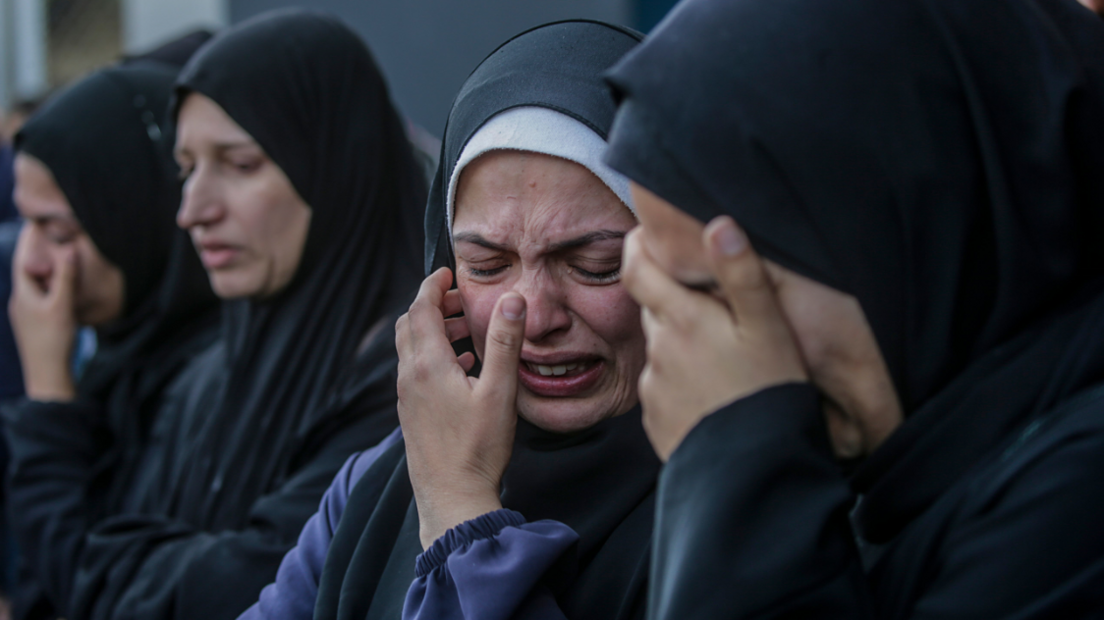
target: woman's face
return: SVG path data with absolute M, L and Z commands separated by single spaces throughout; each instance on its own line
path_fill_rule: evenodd
M 175 156 L 185 178 L 182 204 L 177 215 L 177 224 L 188 231 L 208 273 L 213 290 L 222 298 L 267 298 L 280 291 L 291 281 L 301 260 L 311 219 L 311 210 L 298 194 L 280 167 L 268 157 L 261 147 L 212 100 L 193 92 L 184 101 L 179 112 Z
M 64 193 L 57 184 L 51 171 L 39 160 L 21 152 L 15 159 L 15 188 L 13 196 L 16 206 L 26 223 L 21 233 L 27 248 L 26 261 L 23 267 L 43 291 L 51 290 L 66 246 L 71 246 L 76 259 L 73 298 L 74 317 L 78 324 L 97 327 L 122 316 L 125 302 L 125 279 L 122 271 L 104 257 L 76 218 Z
M 813 382 L 824 396 L 824 408 L 834 448 L 838 456 L 851 458 L 870 453 L 901 423 L 903 417 L 896 391 L 873 332 L 857 299 L 770 261 L 763 260 L 781 309 L 793 332 Z M 644 244 L 650 256 L 673 278 L 690 287 L 707 290 L 715 288 L 715 279 L 706 255 L 702 236 L 703 226 L 699 221 L 639 185 L 632 183 L 633 199 L 641 222 Z
M 465 168 L 459 180 L 453 226 L 457 284 L 478 356 L 482 357 L 488 325 L 496 301 L 507 291 L 518 291 L 527 301 L 525 340 L 522 347 L 517 403 L 519 416 L 546 430 L 565 432 L 587 428 L 600 420 L 625 413 L 637 403 L 637 382 L 646 358 L 639 308 L 619 283 L 623 236 L 637 224 L 633 216 L 608 187 L 582 165 L 555 157 L 516 151 L 496 151 L 481 156 Z

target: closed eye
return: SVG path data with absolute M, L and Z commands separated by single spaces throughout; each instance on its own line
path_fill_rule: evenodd
M 469 273 L 474 276 L 479 277 L 487 277 L 495 275 L 501 272 L 507 268 L 505 266 L 501 266 L 496 268 L 483 270 L 484 269 L 477 269 L 469 267 Z
M 594 282 L 604 284 L 616 282 L 620 280 L 620 265 L 615 269 L 603 272 L 593 272 L 577 267 L 572 267 L 576 272 L 585 278 Z

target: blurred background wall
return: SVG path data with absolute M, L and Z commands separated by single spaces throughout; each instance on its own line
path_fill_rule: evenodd
M 365 38 L 389 80 L 394 100 L 411 119 L 439 136 L 454 94 L 475 65 L 501 42 L 527 28 L 554 20 L 578 17 L 605 20 L 647 31 L 666 13 L 676 0 L 310 0 L 12 0 L 0 0 L 0 108 L 7 108 L 20 101 L 31 100 L 125 54 L 141 53 L 198 28 L 215 30 L 273 8 L 301 5 L 332 12 L 342 17 Z

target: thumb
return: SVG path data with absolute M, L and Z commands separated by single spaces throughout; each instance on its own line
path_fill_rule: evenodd
M 525 299 L 514 291 L 502 296 L 498 301 L 490 321 L 484 349 L 483 364 L 479 382 L 484 390 L 502 391 L 501 397 L 509 401 L 516 397 L 518 364 L 524 336 L 526 305 Z
M 720 216 L 709 223 L 703 233 L 707 255 L 717 279 L 717 284 L 741 327 L 753 331 L 785 325 L 779 309 L 774 289 L 767 275 L 763 262 L 751 246 L 746 235 L 729 216 Z

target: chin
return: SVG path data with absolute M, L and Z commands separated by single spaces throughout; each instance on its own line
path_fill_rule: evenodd
M 255 297 L 260 287 L 254 283 L 248 274 L 236 273 L 232 270 L 208 272 L 209 280 L 212 290 L 220 299 L 227 300 Z
M 604 420 L 624 413 L 628 408 L 623 411 L 613 407 L 609 404 L 596 402 L 592 399 L 555 398 L 541 397 L 522 393 L 519 389 L 518 402 L 518 413 L 521 418 L 546 431 L 558 433 L 568 433 L 580 431 L 591 427 Z

